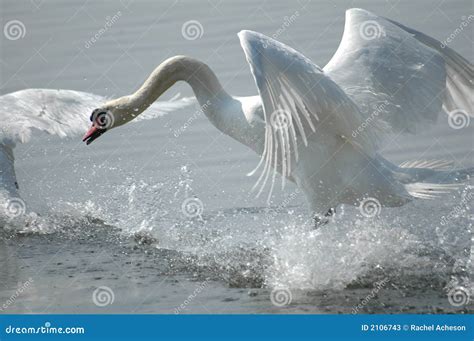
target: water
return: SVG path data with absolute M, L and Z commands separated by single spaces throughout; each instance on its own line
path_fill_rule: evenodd
M 400 209 L 383 209 L 375 219 L 364 218 L 356 207 L 339 207 L 335 220 L 323 228 L 313 231 L 302 195 L 290 183 L 284 191 L 277 191 L 270 206 L 248 192 L 256 179 L 244 176 L 258 163 L 258 157 L 211 126 L 203 115 L 195 115 L 197 108 L 191 107 L 153 121 L 142 122 L 111 131 L 86 148 L 79 138 L 63 140 L 37 133 L 30 143 L 15 148 L 17 173 L 21 192 L 30 213 L 0 231 L 0 302 L 8 302 L 5 312 L 64 312 L 253 313 L 472 312 L 472 303 L 459 306 L 449 304 L 448 293 L 455 287 L 472 288 L 469 279 L 472 270 L 472 188 L 431 201 L 416 201 Z M 1 2 L 2 23 L 15 19 L 22 20 L 27 31 L 24 38 L 16 40 L 1 39 L 1 94 L 32 87 L 76 89 L 113 97 L 133 91 L 159 62 L 174 54 L 187 54 L 207 62 L 215 71 L 230 94 L 253 95 L 257 91 L 235 34 L 242 29 L 252 29 L 271 36 L 298 10 L 297 18 L 277 37 L 324 66 L 340 42 L 345 8 L 361 7 L 389 17 L 444 41 L 473 7 L 469 1 L 433 5 L 431 1 L 394 4 L 370 1 L 305 2 L 260 2 L 242 1 L 231 3 L 162 2 L 132 1 L 93 3 L 78 1 L 60 2 L 5 2 Z M 399 137 L 383 150 L 383 155 L 397 163 L 418 158 L 451 160 L 459 167 L 472 166 L 473 126 L 454 131 L 443 118 L 433 130 L 415 138 Z M 472 61 L 472 27 L 452 41 L 451 47 Z M 182 36 L 182 24 L 197 19 L 203 27 L 201 38 L 189 41 Z M 113 303 L 102 307 L 93 300 L 95 289 L 105 286 L 113 290 Z M 179 84 L 165 93 L 164 100 L 177 94 L 192 95 L 187 85 Z M 114 23 L 92 44 L 91 39 L 115 16 Z

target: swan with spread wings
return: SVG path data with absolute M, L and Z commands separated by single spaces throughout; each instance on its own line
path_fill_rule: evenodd
M 17 143 L 25 143 L 29 141 L 34 130 L 42 131 L 52 135 L 63 137 L 79 135 L 88 127 L 88 113 L 95 107 L 96 103 L 106 101 L 105 97 L 85 92 L 70 90 L 38 89 L 26 89 L 0 96 L 0 207 L 11 200 L 20 197 L 19 185 L 17 180 L 14 163 L 14 148 Z M 178 99 L 176 95 L 172 100 L 156 102 L 140 119 L 152 119 L 186 106 L 195 101 L 188 98 Z
M 473 112 L 473 65 L 454 51 L 424 34 L 361 9 L 347 10 L 344 33 L 339 47 L 327 66 L 321 68 L 297 51 L 273 39 L 252 31 L 241 31 L 238 36 L 258 89 L 259 96 L 233 97 L 225 91 L 212 71 L 205 63 L 186 56 L 173 57 L 160 64 L 135 93 L 108 102 L 93 111 L 91 116 L 92 126 L 83 139 L 88 144 L 109 130 L 129 122 L 146 110 L 158 98 L 177 81 L 185 81 L 191 86 L 207 118 L 221 131 L 247 146 L 262 157 L 253 173 L 260 171 L 256 186 L 259 195 L 268 186 L 269 200 L 276 181 L 276 172 L 281 174 L 283 187 L 286 181 L 294 182 L 305 195 L 318 223 L 324 220 L 324 215 L 331 215 L 339 204 L 358 204 L 366 198 L 374 198 L 383 206 L 398 207 L 416 198 L 431 198 L 455 188 L 455 183 L 467 180 L 474 169 L 453 170 L 448 163 L 440 161 L 413 161 L 397 166 L 382 157 L 378 151 L 384 139 L 391 134 L 417 133 L 441 116 L 456 110 L 470 116 Z

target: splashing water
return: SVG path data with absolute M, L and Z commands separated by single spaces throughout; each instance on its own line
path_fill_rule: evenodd
M 123 236 L 145 236 L 158 248 L 181 252 L 189 263 L 189 267 L 202 272 L 202 276 L 214 276 L 236 287 L 264 286 L 316 290 L 341 290 L 355 283 L 364 286 L 383 276 L 393 278 L 400 277 L 402 282 L 412 277 L 428 277 L 446 286 L 454 272 L 458 272 L 457 283 L 470 284 L 466 279 L 472 271 L 471 229 L 473 218 L 469 213 L 472 193 L 468 187 L 449 203 L 421 201 L 396 209 L 383 209 L 379 217 L 366 218 L 353 207 L 340 207 L 334 221 L 316 230 L 308 222 L 305 207 L 238 208 L 205 212 L 192 218 L 183 213 L 181 207 L 183 200 L 194 197 L 192 173 L 187 165 L 181 168 L 180 177 L 175 181 L 158 182 L 137 180 L 130 175 L 105 198 L 99 198 L 81 203 L 57 202 L 48 214 L 41 216 L 31 212 L 26 213 L 21 220 L 9 221 L 8 226 L 22 233 L 52 233 L 80 225 L 85 226 L 98 221 L 119 228 Z

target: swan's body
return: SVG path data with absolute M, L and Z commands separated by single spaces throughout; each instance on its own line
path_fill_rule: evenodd
M 383 206 L 401 206 L 416 197 L 427 198 L 447 191 L 452 188 L 451 182 L 464 181 L 473 170 L 451 172 L 440 170 L 446 164 L 434 162 L 414 162 L 411 168 L 395 166 L 377 153 L 382 137 L 390 133 L 415 133 L 428 124 L 434 122 L 441 113 L 459 109 L 469 114 L 473 113 L 472 85 L 473 65 L 449 48 L 442 49 L 439 42 L 420 33 L 363 10 L 354 9 L 347 11 L 344 35 L 337 52 L 325 68 L 321 69 L 295 50 L 261 34 L 249 31 L 240 32 L 239 37 L 258 89 L 259 96 L 233 97 L 226 93 L 210 68 L 205 64 L 192 58 L 181 56 L 170 58 L 155 69 L 139 90 L 133 94 L 109 102 L 93 112 L 103 119 L 98 123 L 92 116 L 93 126 L 83 139 L 89 143 L 109 129 L 126 123 L 147 109 L 157 98 L 177 81 L 188 81 L 208 119 L 220 130 L 253 150 L 262 157 L 257 169 L 263 170 L 256 184 L 260 186 L 259 194 L 266 184 L 270 183 L 269 199 L 275 183 L 275 173 L 280 172 L 282 179 L 294 182 L 304 193 L 313 212 L 323 214 L 341 203 L 356 204 L 368 197 L 376 198 Z M 374 25 L 380 31 L 376 37 L 370 39 L 361 35 L 366 23 Z M 109 119 L 111 120 L 105 130 L 100 125 Z
M 88 127 L 89 114 L 99 101 L 106 101 L 104 97 L 84 92 L 69 90 L 35 89 L 27 89 L 0 96 L 0 207 L 3 201 L 13 198 L 20 198 L 19 184 L 16 177 L 14 163 L 14 148 L 17 143 L 24 143 L 29 141 L 33 130 L 37 130 L 62 137 L 79 135 Z M 139 119 L 148 119 L 160 116 L 166 113 L 190 104 L 190 99 L 183 99 L 166 102 L 156 102 L 146 115 L 142 115 Z

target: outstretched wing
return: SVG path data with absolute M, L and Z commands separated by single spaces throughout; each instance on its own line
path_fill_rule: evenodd
M 98 95 L 84 92 L 69 90 L 35 89 L 27 89 L 0 96 L 0 141 L 6 138 L 15 142 L 25 142 L 29 140 L 32 130 L 35 129 L 62 137 L 82 134 L 86 131 L 90 123 L 89 118 L 92 111 L 108 99 Z M 170 101 L 156 102 L 133 122 L 158 117 L 187 105 L 193 100 L 185 98 L 179 100 L 175 97 Z
M 88 116 L 96 106 L 103 102 L 105 98 L 95 95 L 83 92 L 68 90 L 34 89 L 27 89 L 0 96 L 0 128 L 3 136 L 19 142 L 25 142 L 29 140 L 33 128 L 55 135 L 62 137 L 83 132 L 88 127 Z
M 261 185 L 260 194 L 270 176 L 272 168 L 281 172 L 284 186 L 285 177 L 290 176 L 295 163 L 298 159 L 298 150 L 300 142 L 306 146 L 314 133 L 321 127 L 326 132 L 330 132 L 347 140 L 369 153 L 374 151 L 376 136 L 375 132 L 359 134 L 354 138 L 353 130 L 362 124 L 364 118 L 357 107 L 338 85 L 325 75 L 323 71 L 300 53 L 287 46 L 261 34 L 250 31 L 241 31 L 239 35 L 240 41 L 255 80 L 263 104 L 265 124 L 265 145 L 261 161 L 255 170 L 263 166 L 263 171 L 255 186 Z M 275 179 L 275 173 L 273 173 L 269 199 L 271 195 Z
M 433 38 L 390 20 L 378 16 L 362 9 L 351 9 L 346 12 L 346 23 L 341 43 L 332 59 L 324 68 L 325 73 L 335 81 L 354 101 L 367 116 L 385 121 L 393 132 L 405 132 L 414 133 L 436 120 L 443 111 L 463 110 L 466 115 L 473 115 L 474 102 L 473 89 L 474 73 L 472 64 L 454 51 Z

